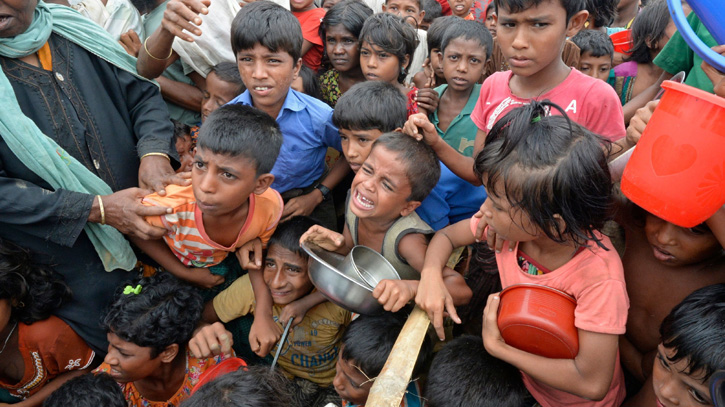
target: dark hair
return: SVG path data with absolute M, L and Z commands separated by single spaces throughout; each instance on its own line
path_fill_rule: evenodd
M 350 323 L 342 338 L 342 347 L 341 358 L 348 361 L 354 361 L 355 365 L 369 378 L 374 378 L 379 375 L 386 362 L 395 343 L 407 319 L 408 312 L 402 310 L 395 313 L 387 312 L 375 316 L 361 315 Z M 422 372 L 432 354 L 433 346 L 430 336 L 426 335 L 416 361 L 412 376 L 415 377 Z
M 191 127 L 188 125 L 177 120 L 171 119 L 174 127 L 174 135 L 175 139 L 180 139 L 184 140 L 185 136 L 190 136 L 191 132 Z
M 278 370 L 271 370 L 266 366 L 251 366 L 223 375 L 213 380 L 196 390 L 193 395 L 181 403 L 180 407 L 254 407 L 287 406 L 293 405 L 294 401 L 290 381 Z
M 227 83 L 237 86 L 236 91 L 237 95 L 243 93 L 246 89 L 246 88 L 241 78 L 238 67 L 236 63 L 232 62 L 225 61 L 218 64 L 212 67 L 210 71 L 219 77 L 219 79 Z
M 275 245 L 279 245 L 285 249 L 298 255 L 306 260 L 308 256 L 304 250 L 300 246 L 299 242 L 302 235 L 313 226 L 321 223 L 316 220 L 306 216 L 296 216 L 287 221 L 279 223 L 275 231 L 268 241 L 267 248 Z
M 667 348 L 674 349 L 675 353 L 669 360 L 675 363 L 686 358 L 688 362 L 685 373 L 689 375 L 704 373 L 697 379 L 706 383 L 710 377 L 715 371 L 725 369 L 725 339 L 722 334 L 725 330 L 725 284 L 716 284 L 696 290 L 689 295 L 669 313 L 662 323 L 660 329 L 663 345 Z
M 587 10 L 593 18 L 593 23 L 594 27 L 589 27 L 592 28 L 608 27 L 612 24 L 617 14 L 617 6 L 620 0 L 587 0 L 586 10 Z
M 397 160 L 405 165 L 405 171 L 411 187 L 411 195 L 406 199 L 409 201 L 423 201 L 437 184 L 440 177 L 441 170 L 439 160 L 432 148 L 425 143 L 417 141 L 413 138 L 398 132 L 390 132 L 382 135 L 374 141 L 371 151 L 376 148 L 384 148 L 391 152 L 397 153 Z
M 486 54 L 486 59 L 490 58 L 493 47 L 493 38 L 490 32 L 483 24 L 473 21 L 464 20 L 452 25 L 447 29 L 444 32 L 443 38 L 440 45 L 440 49 L 442 53 L 444 52 L 450 42 L 459 38 L 466 40 L 472 40 L 476 42 L 482 47 L 484 47 Z
M 652 62 L 653 59 L 651 53 L 652 49 L 649 44 L 656 42 L 664 36 L 667 27 L 671 19 L 666 1 L 662 0 L 653 0 L 639 13 L 635 19 L 631 29 L 632 42 L 631 55 L 626 60 L 644 64 Z
M 602 227 L 609 215 L 612 183 L 605 152 L 611 145 L 608 141 L 570 120 L 562 108 L 546 100 L 516 108 L 497 121 L 487 136 L 484 148 L 476 157 L 474 170 L 486 186 L 488 195 L 499 197 L 503 194 L 513 208 L 520 208 L 545 235 L 556 242 L 563 243 L 569 241 L 585 246 L 590 240 L 604 248 L 595 232 Z M 549 116 L 550 109 L 557 109 L 562 116 Z M 500 181 L 503 185 L 503 191 L 497 191 L 494 186 Z M 566 222 L 563 231 L 559 220 Z
M 429 56 L 433 49 L 440 49 L 443 38 L 447 29 L 465 20 L 459 17 L 452 15 L 448 16 L 444 16 L 436 19 L 429 27 L 426 36 L 426 40 L 428 47 Z
M 0 299 L 8 299 L 11 307 L 11 319 L 25 324 L 29 324 L 46 319 L 67 300 L 72 297 L 71 291 L 60 275 L 56 274 L 47 266 L 34 263 L 30 252 L 6 240 L 0 239 Z
M 270 1 L 259 0 L 246 5 L 234 18 L 231 28 L 231 46 L 235 55 L 244 50 L 252 49 L 256 44 L 260 44 L 273 52 L 283 51 L 288 53 L 296 64 L 301 56 L 303 38 L 300 24 L 293 14 L 281 6 Z
M 151 277 L 146 277 L 129 282 L 117 288 L 113 302 L 103 318 L 101 323 L 106 332 L 113 333 L 123 340 L 141 347 L 148 347 L 152 349 L 151 356 L 155 357 L 169 346 L 176 343 L 182 352 L 201 317 L 203 302 L 202 298 L 196 289 L 164 271 Z M 124 294 L 125 287 L 134 287 L 141 286 L 141 293 Z
M 581 55 L 588 51 L 593 57 L 600 57 L 607 56 L 613 59 L 614 51 L 614 47 L 611 39 L 604 32 L 597 30 L 582 30 L 570 39 L 579 47 Z
M 525 387 L 518 369 L 507 363 L 489 355 L 485 349 L 481 337 L 470 335 L 465 335 L 448 342 L 435 356 L 430 367 L 426 390 L 427 405 L 431 407 L 517 407 L 522 406 L 528 393 Z
M 511 13 L 517 13 L 522 12 L 532 7 L 536 7 L 546 0 L 492 0 L 495 4 L 497 14 L 499 14 L 499 9 L 503 7 L 503 8 Z M 586 10 L 587 4 L 587 0 L 559 0 L 560 4 L 566 11 L 567 24 L 575 14 L 583 10 Z
M 197 144 L 199 148 L 211 150 L 214 154 L 221 154 L 236 157 L 243 157 L 255 163 L 257 175 L 270 172 L 276 161 L 284 138 L 276 121 L 267 114 L 253 107 L 235 104 L 228 104 L 217 109 L 210 115 L 200 129 Z
M 402 83 L 407 74 L 408 68 L 412 62 L 413 56 L 418 43 L 417 35 L 415 29 L 398 16 L 387 13 L 380 13 L 372 16 L 367 19 L 360 34 L 360 44 L 366 42 L 381 48 L 386 52 L 395 55 L 398 59 L 400 67 L 400 72 L 398 76 L 398 82 Z M 403 65 L 406 56 L 408 56 L 408 61 L 406 65 Z
M 72 379 L 66 382 L 51 394 L 43 403 L 43 407 L 96 407 L 100 406 L 107 407 L 126 407 L 127 405 L 125 398 L 117 382 L 106 373 L 87 373 Z
M 395 86 L 387 82 L 379 81 L 366 81 L 354 85 L 340 97 L 334 109 L 332 119 L 333 123 L 338 129 L 355 130 L 378 130 L 382 132 L 389 132 L 403 126 L 407 118 L 407 100 Z
M 487 5 L 486 9 L 486 13 L 487 15 L 489 11 L 495 11 L 495 5 L 493 1 L 492 1 Z
M 429 23 L 438 18 L 442 16 L 442 5 L 435 0 L 421 0 L 422 7 L 425 12 L 424 16 L 423 21 Z
M 317 76 L 313 69 L 303 64 L 299 72 L 299 75 L 302 80 L 304 93 L 318 100 L 322 100 L 321 92 L 320 88 L 320 84 Z
M 352 35 L 359 39 L 360 33 L 367 18 L 373 15 L 374 11 L 364 3 L 359 0 L 343 0 L 328 10 L 320 24 L 319 32 L 324 44 L 326 40 L 326 32 L 329 27 L 341 25 Z

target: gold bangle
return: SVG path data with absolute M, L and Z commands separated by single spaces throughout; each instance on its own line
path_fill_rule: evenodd
M 141 157 L 141 160 L 149 156 L 161 156 L 165 158 L 170 161 L 170 156 L 169 158 L 168 154 L 156 152 L 153 152 L 145 154 Z
M 103 203 L 102 198 L 100 195 L 97 195 L 101 217 L 101 221 L 100 223 L 101 225 L 105 225 L 105 212 Z
M 169 55 L 165 58 L 159 58 L 152 55 L 149 51 L 147 47 L 147 42 L 150 37 L 149 37 L 143 42 L 144 49 L 148 56 L 155 60 L 162 61 L 168 60 L 172 55 L 173 53 L 173 47 L 170 51 Z

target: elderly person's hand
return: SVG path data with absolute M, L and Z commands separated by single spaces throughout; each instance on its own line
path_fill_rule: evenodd
M 165 187 L 170 184 L 174 184 L 184 186 L 190 185 L 191 180 L 183 177 L 175 172 L 171 166 L 169 159 L 161 155 L 147 155 L 141 159 L 141 163 L 139 169 L 139 186 L 157 193 L 162 196 L 166 195 Z
M 152 192 L 137 188 L 128 188 L 100 198 L 95 198 L 88 218 L 89 222 L 106 224 L 112 226 L 124 234 L 138 237 L 145 240 L 158 239 L 167 233 L 166 229 L 150 225 L 143 217 L 147 216 L 161 216 L 170 212 L 170 208 L 159 206 L 146 206 L 141 203 L 142 198 Z

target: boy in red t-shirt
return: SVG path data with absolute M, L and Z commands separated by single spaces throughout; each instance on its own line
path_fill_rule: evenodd
M 301 25 L 303 37 L 302 56 L 302 62 L 316 72 L 319 70 L 321 63 L 324 47 L 323 41 L 319 34 L 319 29 L 321 21 L 326 13 L 326 9 L 316 7 L 313 0 L 290 0 L 290 9 Z
M 540 100 L 547 99 L 562 107 L 570 118 L 594 132 L 614 141 L 621 139 L 625 134 L 624 120 L 621 105 L 614 89 L 602 81 L 591 78 L 564 64 L 561 54 L 567 37 L 575 35 L 583 27 L 589 12 L 580 8 L 580 2 L 572 0 L 525 1 L 522 9 L 512 11 L 512 0 L 495 0 L 498 14 L 497 39 L 512 71 L 494 73 L 483 83 L 478 101 L 471 118 L 478 128 L 474 148 L 474 156 L 482 149 L 486 135 L 496 121 L 512 109 L 528 103 L 533 99 Z M 406 126 L 406 131 L 417 138 L 419 132 L 434 149 L 441 160 L 457 175 L 475 185 L 480 185 L 480 180 L 473 172 L 473 158 L 464 157 L 440 139 L 433 125 L 424 117 L 416 115 L 410 118 Z

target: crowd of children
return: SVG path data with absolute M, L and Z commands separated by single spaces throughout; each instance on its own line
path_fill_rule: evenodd
M 107 29 L 131 56 L 140 75 L 157 80 L 175 131 L 168 135 L 170 154 L 156 153 L 173 163 L 179 182 L 137 196 L 147 211 L 141 224 L 166 234 L 126 234 L 140 260 L 123 285 L 105 288 L 86 275 L 84 286 L 68 281 L 11 239 L 0 239 L 0 406 L 375 407 L 367 400 L 414 306 L 423 309 L 431 321 L 400 405 L 404 407 L 621 407 L 718 406 L 710 387 L 711 377 L 725 366 L 725 206 L 693 229 L 675 225 L 634 204 L 621 192 L 609 162 L 636 145 L 658 102 L 651 102 L 662 81 L 684 69 L 688 83 L 725 98 L 725 76 L 686 49 L 663 0 L 306 0 L 45 0 L 73 8 Z M 550 287 L 574 297 L 577 352 L 573 359 L 554 359 L 507 344 L 497 322 L 502 289 L 520 284 Z M 359 315 L 327 299 L 312 283 L 305 243 L 345 256 L 359 244 L 381 253 L 402 279 L 379 281 L 371 293 L 385 311 L 377 315 Z M 59 310 L 81 289 L 106 298 L 101 321 L 67 320 Z M 20 0 L 0 0 L 0 32 L 16 10 L 32 10 Z M 74 326 L 95 326 L 108 348 L 92 345 Z M 687 19 L 709 46 L 718 45 L 693 13 Z M 629 46 L 615 45 L 609 35 L 630 29 Z M 93 208 L 107 224 L 101 195 Z

